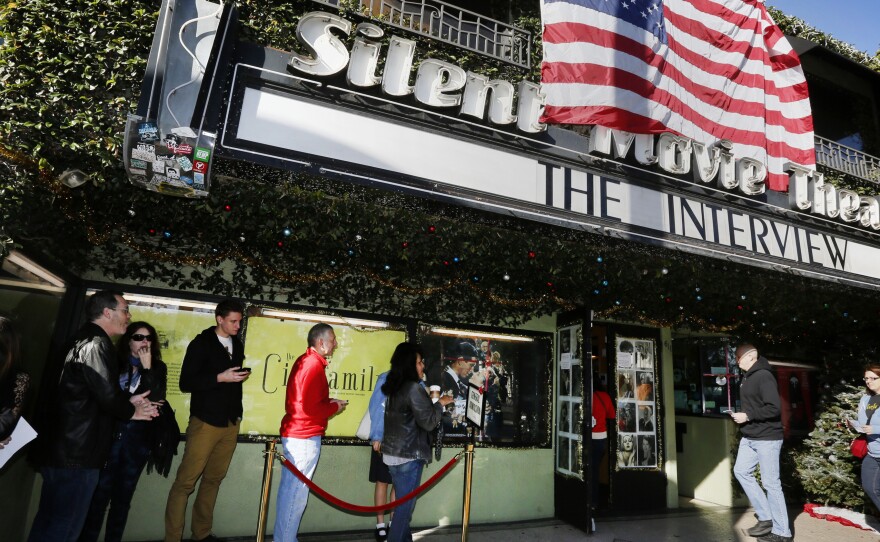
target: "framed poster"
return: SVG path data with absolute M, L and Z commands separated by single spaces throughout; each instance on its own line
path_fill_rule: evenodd
M 344 412 L 330 419 L 326 436 L 352 438 L 367 407 L 378 376 L 389 369 L 389 361 L 396 346 L 407 339 L 406 330 L 391 323 L 342 318 L 338 316 L 264 310 L 250 307 L 241 332 L 245 353 L 244 366 L 252 369 L 251 375 L 243 384 L 243 416 L 239 434 L 277 436 L 284 413 L 287 380 L 295 360 L 306 351 L 308 330 L 320 320 L 333 326 L 339 344 L 326 371 L 331 398 L 347 399 L 350 403 Z M 202 331 L 216 325 L 214 313 L 215 303 L 200 302 L 134 294 L 126 294 L 133 321 L 146 321 L 156 328 L 163 360 L 168 365 L 167 397 L 182 431 L 188 426 L 190 411 L 190 394 L 179 390 L 180 369 L 189 343 Z
M 306 351 L 308 331 L 318 322 L 293 318 L 252 316 L 248 318 L 245 340 L 245 366 L 252 368 L 251 376 L 244 384 L 244 413 L 240 430 L 241 434 L 262 435 L 278 435 L 281 419 L 284 415 L 287 381 L 296 359 Z M 366 328 L 331 322 L 339 346 L 330 359 L 326 372 L 331 398 L 349 400 L 349 405 L 342 413 L 330 418 L 326 434 L 329 437 L 354 437 L 361 418 L 366 410 L 378 376 L 390 368 L 389 361 L 396 346 L 407 339 L 405 330 L 390 326 L 383 328 Z
M 657 449 L 657 410 L 655 389 L 656 359 L 655 341 L 651 339 L 641 339 L 622 337 L 616 337 L 616 380 L 618 436 L 616 446 L 617 459 L 616 469 L 658 468 Z
M 472 385 L 482 390 L 484 405 L 483 425 L 477 436 L 478 442 L 506 445 L 549 446 L 549 410 L 552 334 L 543 333 L 473 329 L 461 329 L 421 323 L 418 331 L 419 339 L 425 354 L 427 384 L 441 386 L 441 393 L 454 397 L 443 416 L 444 440 L 459 442 L 467 436 L 468 395 Z

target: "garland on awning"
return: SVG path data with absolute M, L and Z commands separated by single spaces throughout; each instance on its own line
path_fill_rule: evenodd
M 167 284 L 170 288 L 302 304 L 341 307 L 383 314 L 490 324 L 515 324 L 575 307 L 593 308 L 599 317 L 738 334 L 767 343 L 828 347 L 846 340 L 876 340 L 871 325 L 878 317 L 877 293 L 609 238 L 336 182 L 244 164 L 219 161 L 216 186 L 207 200 L 175 199 L 140 190 L 125 182 L 120 155 L 122 121 L 135 105 L 155 22 L 156 3 L 134 0 L 101 2 L 33 0 L 0 8 L 0 80 L 0 164 L 0 253 L 14 246 L 82 275 L 133 284 Z M 296 16 L 308 2 L 283 3 L 249 0 L 240 4 L 245 34 L 260 43 L 285 48 L 293 38 Z M 476 55 L 430 43 L 430 55 L 495 76 L 513 67 L 488 64 Z M 89 173 L 92 182 L 72 191 L 55 180 L 69 166 Z

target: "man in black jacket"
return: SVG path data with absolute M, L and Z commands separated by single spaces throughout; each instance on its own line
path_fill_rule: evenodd
M 181 391 L 191 393 L 189 425 L 187 429 L 185 450 L 167 501 L 165 516 L 165 541 L 178 542 L 182 539 L 188 498 L 201 478 L 192 513 L 191 529 L 194 541 L 219 540 L 212 534 L 213 512 L 220 485 L 226 474 L 236 446 L 242 414 L 242 382 L 248 378 L 249 370 L 241 369 L 244 358 L 243 345 L 238 336 L 244 311 L 242 304 L 235 300 L 225 299 L 218 304 L 215 310 L 216 326 L 204 330 L 189 345 L 182 364 L 179 383 Z
M 90 297 L 86 305 L 86 313 L 90 321 L 79 330 L 66 354 L 51 413 L 54 425 L 46 445 L 49 456 L 41 471 L 43 482 L 39 506 L 29 537 L 30 542 L 57 541 L 76 541 L 80 534 L 102 467 L 107 460 L 112 443 L 115 419 L 149 420 L 158 415 L 157 406 L 146 397 L 149 392 L 129 398 L 120 388 L 116 354 L 110 337 L 124 334 L 130 318 L 128 304 L 118 291 L 99 291 Z
M 764 542 L 792 542 L 786 506 L 779 475 L 779 457 L 784 436 L 781 418 L 781 403 L 776 380 L 766 359 L 759 356 L 756 348 L 750 344 L 743 344 L 736 349 L 736 360 L 743 373 L 740 389 L 741 412 L 731 412 L 732 419 L 740 426 L 742 436 L 737 455 L 734 473 L 755 510 L 759 522 L 746 532 Z M 760 465 L 761 482 L 760 486 L 754 475 L 755 467 Z

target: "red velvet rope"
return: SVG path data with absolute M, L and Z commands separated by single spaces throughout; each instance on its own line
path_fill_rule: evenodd
M 453 458 L 429 479 L 411 492 L 404 496 L 384 505 L 376 506 L 365 506 L 352 504 L 341 500 L 331 495 L 318 486 L 297 469 L 287 458 L 280 454 L 278 456 L 283 465 L 289 470 L 301 481 L 306 484 L 309 488 L 323 499 L 341 508 L 357 512 L 377 512 L 391 509 L 415 497 L 437 481 L 441 477 L 459 460 L 458 454 Z

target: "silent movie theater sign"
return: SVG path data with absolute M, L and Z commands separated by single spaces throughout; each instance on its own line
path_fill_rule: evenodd
M 425 55 L 402 31 L 355 13 L 338 14 L 319 10 L 304 13 L 295 30 L 299 50 L 285 52 L 236 40 L 236 8 L 197 0 L 164 1 L 138 111 L 129 119 L 125 161 L 132 183 L 148 189 L 195 198 L 209 193 L 212 159 L 239 160 L 393 190 L 518 217 L 866 287 L 880 287 L 880 202 L 830 188 L 812 169 L 789 163 L 790 193 L 765 191 L 766 166 L 756 159 L 736 155 L 726 141 L 697 141 L 673 134 L 639 135 L 593 126 L 581 134 L 540 123 L 544 98 L 537 82 L 495 79 Z M 492 48 L 495 52 L 507 46 L 502 35 Z

